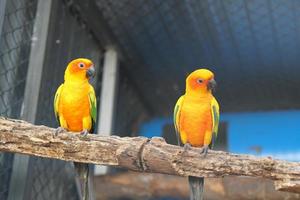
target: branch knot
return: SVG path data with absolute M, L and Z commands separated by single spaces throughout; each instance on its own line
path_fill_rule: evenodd
M 152 140 L 148 139 L 143 143 L 142 144 L 138 152 L 138 164 L 140 168 L 142 171 L 146 171 L 147 170 L 147 166 L 144 160 L 144 149 L 147 144 L 151 142 L 150 141 Z

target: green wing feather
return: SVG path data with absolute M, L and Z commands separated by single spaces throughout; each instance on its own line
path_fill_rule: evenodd
M 60 126 L 59 114 L 58 109 L 58 108 L 60 97 L 61 91 L 63 87 L 63 84 L 61 84 L 57 90 L 55 94 L 54 102 L 53 106 L 54 104 L 54 111 L 56 119 Z
M 213 123 L 212 132 L 213 136 L 212 134 L 212 139 L 211 148 L 213 148 L 213 146 L 217 137 L 219 124 L 219 120 L 220 116 L 219 111 L 219 105 L 215 98 L 213 98 L 211 105 L 211 111 Z
M 93 87 L 91 86 L 90 85 L 90 90 L 88 94 L 89 98 L 90 106 L 90 113 L 92 121 L 92 127 L 90 131 L 92 133 L 94 132 L 95 128 L 96 121 L 97 117 L 97 104 L 95 92 Z
M 180 114 L 182 104 L 184 97 L 185 96 L 181 96 L 178 100 L 174 108 L 173 121 L 175 129 L 178 145 L 180 146 L 181 142 L 180 141 L 180 134 L 179 130 Z

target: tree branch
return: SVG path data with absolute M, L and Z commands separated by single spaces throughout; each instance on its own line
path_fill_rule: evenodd
M 182 147 L 167 144 L 162 138 L 154 138 L 150 139 L 142 137 L 127 137 L 121 138 L 116 136 L 102 137 L 95 135 L 89 135 L 84 139 L 78 134 L 62 133 L 57 137 L 53 138 L 54 129 L 43 126 L 36 126 L 20 120 L 16 120 L 0 118 L 0 151 L 19 153 L 50 158 L 63 160 L 97 164 L 121 167 L 136 171 L 150 172 L 186 176 L 209 177 L 220 177 L 228 175 L 259 177 L 285 182 L 284 187 L 278 187 L 286 191 L 300 192 L 297 184 L 291 184 L 288 186 L 287 182 L 298 182 L 300 179 L 300 163 L 275 160 L 271 158 L 258 158 L 253 156 L 233 154 L 219 151 L 209 151 L 206 158 L 202 157 L 196 147 L 184 153 Z

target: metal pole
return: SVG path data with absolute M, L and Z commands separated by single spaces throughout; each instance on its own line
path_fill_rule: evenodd
M 3 24 L 5 16 L 6 2 L 6 0 L 0 0 L 0 39 L 1 37 L 3 28 Z
M 38 103 L 39 93 L 43 69 L 44 60 L 46 49 L 46 44 L 50 17 L 52 0 L 39 0 L 38 2 L 33 33 L 29 63 L 27 74 L 23 105 L 22 104 L 21 118 L 34 124 L 36 120 L 36 115 Z M 23 156 L 16 154 L 14 157 L 14 161 L 13 165 L 12 174 L 9 191 L 8 200 L 18 200 L 27 199 L 25 193 L 25 189 L 27 184 L 28 172 L 29 156 Z
M 102 85 L 100 103 L 100 107 L 98 115 L 98 128 L 97 133 L 102 135 L 107 136 L 111 135 L 113 130 L 114 115 L 115 105 L 115 101 L 117 92 L 118 76 L 118 56 L 117 51 L 113 48 L 108 48 L 104 55 L 104 61 L 102 81 Z M 105 174 L 107 171 L 107 167 L 101 166 L 95 166 L 94 174 L 96 175 Z
M 91 54 L 91 58 L 96 68 L 96 72 L 99 72 L 100 70 L 100 57 L 102 56 L 101 52 L 100 54 L 98 49 L 97 51 L 92 51 Z M 89 183 L 90 194 L 89 198 L 91 198 L 88 200 L 93 200 L 97 199 L 95 197 L 95 192 L 93 183 L 94 177 L 91 175 L 90 174 Z M 96 83 L 102 80 L 98 80 L 98 77 L 101 78 L 98 76 L 96 76 L 92 83 L 95 87 L 96 85 Z M 91 174 L 93 173 L 95 169 L 93 167 L 91 170 L 90 168 L 90 172 Z

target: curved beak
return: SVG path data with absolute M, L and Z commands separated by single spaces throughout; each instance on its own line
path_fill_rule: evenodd
M 94 66 L 91 66 L 86 72 L 86 77 L 89 78 L 94 77 L 95 74 L 95 70 Z
M 208 86 L 208 89 L 214 92 L 216 88 L 217 84 L 215 80 L 213 79 L 211 79 L 208 83 L 207 88 Z

